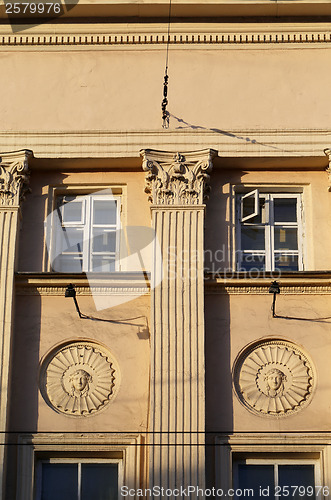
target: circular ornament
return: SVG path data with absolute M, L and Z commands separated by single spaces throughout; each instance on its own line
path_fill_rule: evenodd
M 90 415 L 100 410 L 107 405 L 114 395 L 115 383 L 115 374 L 114 361 L 109 353 L 104 347 L 92 342 L 83 341 L 67 344 L 59 348 L 44 360 L 42 366 L 40 380 L 41 391 L 45 400 L 57 411 L 72 416 L 85 416 Z
M 270 340 L 248 347 L 237 359 L 234 369 L 234 383 L 237 395 L 246 408 L 257 414 L 270 417 L 280 417 L 289 415 L 299 410 L 308 403 L 311 398 L 314 382 L 314 376 L 312 364 L 304 353 L 294 344 L 281 340 Z

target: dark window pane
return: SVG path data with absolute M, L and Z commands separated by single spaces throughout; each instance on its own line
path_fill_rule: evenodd
M 253 217 L 252 217 L 246 221 L 247 223 L 252 224 L 264 223 L 266 222 L 265 217 L 265 199 L 260 197 L 259 202 L 259 214 Z M 242 218 L 244 218 L 255 212 L 255 200 L 253 197 L 249 197 L 244 200 L 243 201 L 243 211 Z
M 116 201 L 112 200 L 94 200 L 93 209 L 93 224 L 116 224 Z
M 314 482 L 314 465 L 278 465 L 279 482 L 279 486 L 289 486 L 290 495 L 292 499 L 302 499 L 304 500 L 315 499 Z M 291 486 L 298 486 L 298 488 L 295 492 L 295 488 L 291 488 Z M 285 498 L 285 494 L 284 496 L 279 498 Z
M 253 270 L 255 269 L 260 271 L 265 269 L 265 255 L 259 255 L 251 254 L 245 253 L 247 254 L 242 254 L 242 259 L 240 263 L 239 261 L 239 267 L 238 271 L 248 271 Z
M 275 227 L 274 232 L 274 238 L 275 250 L 298 250 L 297 233 L 297 228 L 283 228 Z
M 77 500 L 78 496 L 78 464 L 50 464 L 44 463 L 42 466 L 42 489 L 41 500 Z
M 117 464 L 100 464 L 82 464 L 82 491 L 81 500 L 118 500 L 118 470 Z
M 264 227 L 260 228 L 246 226 L 242 226 L 241 239 L 241 246 L 242 250 L 265 250 L 265 231 Z
M 274 222 L 297 222 L 297 198 L 274 198 Z
M 289 255 L 279 253 L 275 253 L 275 270 L 292 271 L 297 271 L 298 269 L 298 255 L 293 255 L 289 254 Z
M 273 493 L 274 493 L 274 465 L 251 465 L 239 464 L 238 467 L 238 479 L 237 477 L 238 484 L 235 484 L 235 488 L 246 489 L 252 489 L 254 494 L 252 495 L 246 492 L 245 497 L 253 499 L 274 499 Z M 266 495 L 261 496 L 262 489 Z M 241 497 L 244 497 L 243 493 Z

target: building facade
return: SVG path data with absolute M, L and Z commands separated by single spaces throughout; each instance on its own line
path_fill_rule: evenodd
M 0 194 L 0 304 L 1 327 L 0 416 L 1 434 L 0 459 L 3 500 L 152 498 L 261 497 L 329 498 L 331 486 L 330 291 L 330 163 L 329 60 L 331 45 L 331 1 L 221 1 L 98 2 L 83 0 L 76 4 L 50 4 L 52 19 L 38 17 L 30 4 L 7 4 L 1 7 L 0 50 L 2 72 Z M 168 128 L 162 128 L 161 109 L 165 63 L 168 68 Z

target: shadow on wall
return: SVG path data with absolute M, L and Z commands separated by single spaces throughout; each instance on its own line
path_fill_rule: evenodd
M 175 127 L 177 130 L 181 129 L 204 130 L 216 133 L 239 140 L 241 140 L 247 143 L 252 144 L 258 145 L 264 147 L 265 147 L 288 153 L 293 154 L 293 151 L 288 151 L 277 147 L 270 144 L 262 143 L 256 140 L 249 137 L 240 136 L 233 133 L 216 128 L 209 128 L 198 125 L 194 125 L 187 122 L 182 118 L 178 117 L 169 112 L 169 116 L 178 122 L 179 126 Z

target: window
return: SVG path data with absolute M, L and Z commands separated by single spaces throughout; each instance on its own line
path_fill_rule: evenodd
M 233 470 L 234 478 L 234 489 L 239 491 L 239 498 L 241 490 L 247 489 L 251 491 L 249 498 L 254 499 L 259 499 L 263 498 L 277 500 L 287 497 L 294 499 L 311 500 L 323 497 L 323 490 L 319 488 L 320 483 L 320 473 L 318 460 L 310 459 L 297 459 L 283 458 L 247 458 L 235 461 Z
M 91 194 L 85 195 L 58 196 L 56 200 L 56 209 L 53 216 L 53 251 L 52 269 L 59 272 L 112 272 L 118 270 L 119 239 L 120 219 L 120 197 L 109 195 Z
M 100 460 L 76 460 L 50 459 L 39 461 L 37 469 L 37 483 L 36 500 L 118 500 L 118 468 L 119 464 L 114 461 Z
M 303 234 L 302 217 L 302 200 L 301 194 L 293 193 L 265 193 L 256 189 L 245 194 L 237 194 L 237 216 L 236 233 L 237 243 L 236 262 L 237 270 L 249 271 L 254 269 L 265 271 L 294 271 L 303 270 L 303 262 L 302 239 Z

